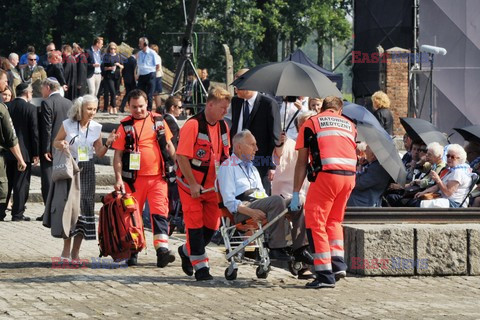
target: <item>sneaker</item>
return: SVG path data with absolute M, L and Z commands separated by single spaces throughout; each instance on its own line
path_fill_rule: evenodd
M 335 284 L 326 283 L 320 282 L 322 281 L 316 279 L 316 280 L 313 281 L 309 283 L 307 283 L 305 287 L 308 288 L 312 289 L 329 288 L 334 288 L 335 286 Z
M 169 250 L 164 248 L 159 248 L 157 251 L 157 267 L 163 268 L 167 266 L 168 264 L 173 262 L 175 261 L 175 257 L 173 253 Z
M 192 276 L 193 274 L 193 267 L 189 258 L 189 257 L 184 254 L 183 249 L 183 245 L 179 247 L 178 248 L 178 253 L 181 259 L 182 264 L 181 262 L 182 269 L 185 274 L 189 276 Z
M 204 281 L 213 280 L 213 278 L 209 272 L 209 268 L 208 267 L 204 267 L 202 268 L 201 268 L 195 272 L 195 277 L 197 281 Z
M 346 271 L 342 270 L 343 271 L 338 271 L 334 272 L 335 280 L 336 281 L 340 281 L 338 280 L 342 279 L 346 277 Z
M 130 266 L 134 266 L 138 265 L 138 253 L 134 253 L 136 254 L 132 254 L 130 258 L 127 261 L 127 265 Z

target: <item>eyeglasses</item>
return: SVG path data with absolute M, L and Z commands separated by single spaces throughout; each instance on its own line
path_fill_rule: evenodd
M 36 61 L 36 59 L 27 59 L 30 61 Z
M 183 109 L 183 106 L 174 106 L 178 109 Z
M 446 157 L 447 159 L 451 159 L 449 158 L 454 159 L 459 159 L 459 157 L 449 154 L 447 154 Z
M 426 153 L 427 151 L 427 149 L 419 149 L 419 152 Z

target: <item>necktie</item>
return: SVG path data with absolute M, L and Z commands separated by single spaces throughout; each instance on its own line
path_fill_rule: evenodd
M 248 100 L 245 100 L 243 108 L 243 119 L 242 130 L 248 129 L 246 127 L 248 121 L 249 115 L 250 113 Z

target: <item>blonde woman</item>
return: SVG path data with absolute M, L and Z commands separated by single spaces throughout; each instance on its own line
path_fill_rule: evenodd
M 389 135 L 393 135 L 393 116 L 391 111 L 389 110 L 390 106 L 390 100 L 387 94 L 382 91 L 376 91 L 372 96 L 372 102 L 374 110 L 374 114 L 382 126 L 387 132 Z
M 54 147 L 58 149 L 69 149 L 71 155 L 76 160 L 81 171 L 80 176 L 80 215 L 76 225 L 75 230 L 71 231 L 70 237 L 64 240 L 64 245 L 61 258 L 66 259 L 78 260 L 81 243 L 83 239 L 88 240 L 96 240 L 94 208 L 95 188 L 95 170 L 93 157 L 94 151 L 97 157 L 103 157 L 116 138 L 115 129 L 108 137 L 105 144 L 102 143 L 102 125 L 93 120 L 98 108 L 98 99 L 90 94 L 76 99 L 71 109 L 69 110 L 68 119 L 64 120 L 62 125 L 54 141 Z M 73 248 L 71 248 L 71 240 L 74 237 Z

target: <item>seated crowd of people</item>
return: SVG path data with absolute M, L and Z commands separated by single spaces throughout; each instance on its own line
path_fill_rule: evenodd
M 390 176 L 380 164 L 368 146 L 363 143 L 357 144 L 357 151 L 359 162 L 357 173 L 356 185 L 348 202 L 348 206 L 357 207 L 427 207 L 431 206 L 438 207 L 456 207 L 480 206 L 480 200 L 476 191 L 472 192 L 471 197 L 467 198 L 471 191 L 472 173 L 478 173 L 480 154 L 480 145 L 473 141 L 467 141 L 465 148 L 458 144 L 451 144 L 443 146 L 436 142 L 426 145 L 421 141 L 413 141 L 406 133 L 403 140 L 406 152 L 403 156 L 402 160 L 407 172 L 407 182 L 404 186 L 393 182 Z M 434 200 L 439 198 L 444 200 Z

